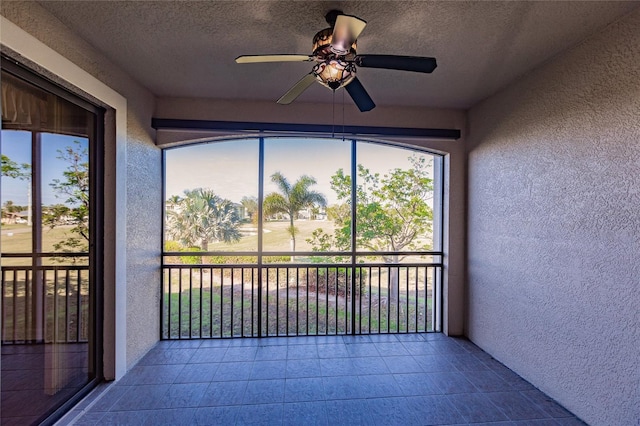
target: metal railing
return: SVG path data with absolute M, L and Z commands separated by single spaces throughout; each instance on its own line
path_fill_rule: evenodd
M 88 341 L 89 327 L 89 265 L 38 265 L 2 266 L 1 277 L 1 334 L 2 344 L 32 343 L 36 342 L 53 343 L 76 343 Z M 88 257 L 83 253 L 72 254 L 38 255 L 41 264 L 44 259 L 72 257 L 76 260 L 86 261 Z M 31 254 L 3 254 L 3 257 L 17 258 L 32 257 Z
M 163 263 L 163 275 L 161 309 L 161 339 L 217 338 L 281 336 L 428 332 L 440 331 L 442 264 L 438 262 L 389 263 L 294 263 L 264 264 L 256 262 L 226 264 L 214 263 L 183 264 L 177 263 Z M 210 253 L 191 253 L 187 255 L 193 260 Z M 170 256 L 173 261 L 179 253 L 165 253 L 165 259 Z M 226 255 L 215 254 L 218 261 Z M 435 257 L 440 257 L 442 253 L 432 252 Z

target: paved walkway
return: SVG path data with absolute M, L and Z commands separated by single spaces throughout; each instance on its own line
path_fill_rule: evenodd
M 64 424 L 87 425 L 118 424 L 147 425 L 231 425 L 235 424 L 296 425 L 424 425 L 490 423 L 505 425 L 584 425 L 577 418 L 537 389 L 468 341 L 437 334 L 410 334 L 404 335 L 338 336 L 220 340 L 160 341 L 119 383 L 103 385 L 64 419 Z

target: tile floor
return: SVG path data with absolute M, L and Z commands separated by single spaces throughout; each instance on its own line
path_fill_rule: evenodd
M 231 425 L 235 424 L 296 425 L 429 425 L 483 423 L 506 425 L 584 425 L 581 421 L 537 389 L 468 341 L 439 334 L 409 334 L 404 335 L 336 336 L 221 340 L 165 341 L 158 343 L 119 383 L 102 385 L 63 419 L 59 424 L 90 425 L 124 424 L 141 425 Z

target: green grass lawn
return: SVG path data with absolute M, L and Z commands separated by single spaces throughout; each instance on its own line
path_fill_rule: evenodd
M 32 228 L 22 224 L 9 225 L 3 224 L 0 228 L 2 231 L 0 242 L 2 253 L 31 253 L 32 249 Z M 58 243 L 72 236 L 69 226 L 64 227 L 60 226 L 52 229 L 45 227 L 42 234 L 42 251 L 47 252 L 54 252 L 54 244 Z M 26 265 L 31 263 L 31 258 L 2 258 L 2 266 L 13 266 Z
M 264 223 L 263 248 L 266 251 L 290 251 L 290 236 L 287 230 L 289 226 L 289 221 L 269 221 Z M 304 240 L 311 237 L 312 232 L 320 227 L 326 232 L 332 234 L 334 230 L 334 225 L 332 221 L 314 221 L 316 220 L 304 221 L 299 220 L 294 222 L 298 232 L 296 236 L 296 251 L 312 251 L 312 246 Z M 209 243 L 209 251 L 257 251 L 258 245 L 258 235 L 250 235 L 242 238 L 239 242 L 231 243 Z M 244 228 L 255 228 L 256 226 L 251 224 L 243 225 Z
M 164 293 L 163 316 L 163 334 L 165 338 L 192 337 L 222 337 L 257 336 L 258 330 L 257 289 L 252 292 L 235 285 L 232 299 L 231 286 L 209 288 L 185 290 L 180 293 Z M 317 335 L 350 333 L 353 313 L 350 299 L 320 292 L 307 294 L 306 288 L 289 288 L 289 299 L 286 288 L 279 289 L 278 298 L 273 290 L 269 292 L 269 297 L 263 296 L 262 313 L 263 335 Z M 431 331 L 432 299 L 420 296 L 416 299 L 414 295 L 401 293 L 399 307 L 394 304 L 388 305 L 386 292 L 378 296 L 377 289 L 370 299 L 368 294 L 356 299 L 355 321 L 357 333 L 411 332 L 416 331 Z

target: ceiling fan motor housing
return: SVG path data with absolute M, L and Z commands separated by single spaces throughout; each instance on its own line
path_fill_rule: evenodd
M 313 58 L 317 62 L 312 71 L 318 82 L 334 91 L 349 84 L 356 77 L 356 67 L 352 61 L 345 61 L 347 55 L 336 54 L 332 48 L 333 28 L 327 28 L 318 32 L 313 39 Z M 355 57 L 356 53 L 356 43 L 354 42 L 347 53 L 351 57 Z
M 349 52 L 342 54 L 337 54 L 332 50 L 333 28 L 327 28 L 318 32 L 313 39 L 313 56 L 320 61 L 337 56 L 344 56 L 351 55 L 355 56 L 357 47 L 356 42 L 352 43 Z

